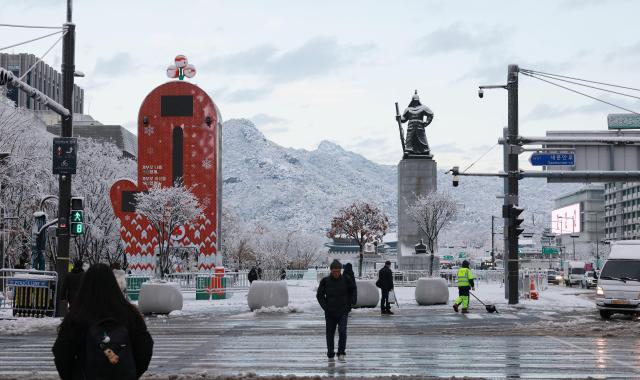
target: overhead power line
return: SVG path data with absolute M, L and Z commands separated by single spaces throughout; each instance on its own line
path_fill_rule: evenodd
M 636 91 L 640 91 L 640 89 L 636 88 L 619 85 L 612 84 L 604 82 L 590 80 L 574 77 L 561 75 L 557 74 L 549 73 L 521 68 L 519 72 L 526 73 L 537 74 L 541 75 L 550 76 L 575 80 L 591 83 L 603 85 L 625 89 Z
M 547 83 L 581 95 L 597 101 L 611 106 L 640 116 L 640 113 L 604 100 L 598 98 L 568 87 L 562 85 L 543 78 L 539 76 L 535 75 L 530 71 L 521 71 L 522 74 L 539 80 Z
M 8 24 L 0 24 L 0 27 L 7 27 L 22 28 L 41 29 L 62 29 L 62 27 L 58 26 L 42 26 L 28 25 Z
M 638 99 L 640 99 L 640 96 L 637 96 L 608 89 L 577 82 L 575 81 L 558 78 L 554 76 L 543 74 L 538 73 L 537 76 L 545 77 L 551 79 L 568 83 L 599 90 L 619 95 L 633 98 Z
M 473 162 L 466 168 L 461 172 L 464 173 L 468 170 L 474 165 L 487 155 L 494 147 L 498 145 L 498 143 L 496 143 L 487 151 L 483 154 L 476 160 Z
M 39 37 L 12 45 L 0 48 L 0 52 L 1 51 L 18 46 L 22 45 L 39 40 L 55 35 L 60 33 L 64 33 L 62 29 L 55 32 Z
M 36 61 L 19 79 L 21 80 L 25 78 L 29 72 L 30 72 L 35 68 L 38 63 L 42 61 L 47 54 L 60 42 L 66 33 L 66 30 L 54 43 L 50 48 L 39 57 Z

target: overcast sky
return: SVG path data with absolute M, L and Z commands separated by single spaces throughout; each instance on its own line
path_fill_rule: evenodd
M 436 115 L 426 134 L 440 169 L 445 170 L 454 165 L 467 166 L 495 144 L 506 121 L 506 90 L 492 90 L 479 100 L 476 87 L 480 84 L 505 84 L 508 64 L 515 63 L 525 68 L 625 85 L 640 88 L 640 23 L 640 2 L 595 0 L 535 1 L 261 1 L 75 0 L 73 20 L 77 25 L 76 67 L 87 75 L 75 82 L 85 89 L 85 111 L 104 124 L 121 124 L 135 132 L 138 109 L 146 93 L 167 80 L 165 70 L 177 54 L 185 54 L 199 72 L 191 81 L 206 90 L 219 107 L 224 119 L 249 118 L 268 138 L 284 146 L 312 150 L 323 140 L 333 141 L 378 163 L 395 164 L 402 158 L 393 102 L 406 107 L 415 88 Z M 606 129 L 606 114 L 621 111 L 521 75 L 520 80 L 520 130 L 522 135 L 542 135 L 547 130 Z M 59 25 L 65 21 L 65 0 L 1 0 L 0 23 Z M 45 34 L 45 30 L 0 28 L 0 47 Z M 473 167 L 479 170 L 497 170 L 501 168 L 500 146 Z M 26 52 L 41 55 L 57 39 L 53 37 L 8 51 L 16 53 Z M 638 99 L 604 95 L 596 90 L 589 93 L 640 112 Z M 61 44 L 46 57 L 45 61 L 59 70 Z

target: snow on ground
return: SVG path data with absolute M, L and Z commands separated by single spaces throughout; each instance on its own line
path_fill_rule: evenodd
M 166 316 L 151 316 L 147 318 L 197 318 L 227 315 L 242 315 L 247 316 L 268 313 L 323 313 L 315 298 L 318 282 L 311 280 L 288 280 L 289 306 L 282 308 L 265 308 L 251 312 L 247 303 L 247 291 L 239 291 L 232 294 L 230 298 L 219 300 L 195 300 L 195 292 L 184 292 L 184 303 L 183 310 L 173 312 Z M 531 309 L 545 312 L 581 310 L 595 310 L 594 302 L 586 297 L 593 292 L 579 289 L 553 286 L 541 292 L 539 300 L 521 300 L 517 308 Z M 39 331 L 55 331 L 60 322 L 59 318 L 12 318 L 9 310 L 0 310 L 0 335 L 19 335 Z M 449 306 L 457 296 L 457 288 L 449 288 L 449 305 L 419 306 L 415 300 L 415 287 L 397 287 L 395 291 L 401 308 L 410 309 L 424 308 L 424 310 L 449 308 Z M 474 293 L 485 302 L 496 304 L 499 310 L 507 310 L 513 308 L 508 306 L 504 297 L 504 289 L 500 283 L 479 283 Z M 472 308 L 480 305 L 473 297 L 471 300 Z M 366 313 L 367 309 L 355 309 L 354 313 Z
M 6 317 L 0 316 L 0 336 L 5 335 L 22 335 L 38 331 L 55 332 L 61 321 L 61 318 L 30 318 L 2 319 Z

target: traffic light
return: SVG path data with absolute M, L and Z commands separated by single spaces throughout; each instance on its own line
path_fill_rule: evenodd
M 524 228 L 522 227 L 521 226 L 524 221 L 524 218 L 521 218 L 520 215 L 524 210 L 524 208 L 521 208 L 514 205 L 513 204 L 510 208 L 510 214 L 511 212 L 510 218 L 512 219 L 515 236 L 518 236 L 524 232 Z
M 71 234 L 76 236 L 84 234 L 85 230 L 84 220 L 83 201 L 84 199 L 81 197 L 72 197 L 71 200 L 70 223 L 70 229 Z

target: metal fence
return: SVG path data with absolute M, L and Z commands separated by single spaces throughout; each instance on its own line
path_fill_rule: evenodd
M 12 269 L 4 268 L 0 270 L 0 282 L 2 291 L 0 294 L 0 309 L 11 309 L 13 316 L 20 317 L 51 317 L 55 315 L 56 307 L 56 297 L 58 285 L 58 281 L 57 273 L 52 271 L 44 271 L 20 269 Z
M 519 282 L 520 294 L 528 294 L 530 288 L 530 284 L 532 279 L 538 292 L 548 289 L 547 278 L 547 272 L 543 270 L 520 270 L 519 277 Z M 419 278 L 430 277 L 429 270 L 406 270 L 404 271 L 393 271 L 394 286 L 407 287 L 412 287 L 416 285 Z M 504 283 L 504 271 L 500 270 L 472 270 L 475 277 L 475 285 L 478 286 L 483 283 Z M 438 271 L 434 277 L 439 276 L 446 280 L 448 287 L 457 287 L 457 270 L 443 269 Z M 378 277 L 378 271 L 368 271 L 362 274 L 362 279 L 367 280 L 376 280 Z M 317 271 L 317 280 L 319 281 L 324 277 L 328 276 L 330 271 L 325 269 Z
M 248 270 L 240 271 L 230 271 L 226 272 L 222 275 L 213 273 L 189 272 L 176 273 L 168 274 L 166 277 L 168 281 L 175 282 L 179 284 L 182 290 L 187 291 L 193 291 L 197 289 L 197 283 L 196 278 L 205 275 L 215 278 L 225 278 L 225 284 L 224 289 L 227 291 L 242 290 L 246 290 L 250 287 L 250 283 L 248 279 Z M 260 280 L 275 281 L 282 280 L 282 272 L 279 270 L 263 270 Z M 285 280 L 302 280 L 307 270 L 287 270 L 285 273 Z M 214 291 L 223 290 L 223 288 L 216 288 L 214 284 L 214 287 L 208 286 L 209 289 Z M 222 284 L 219 280 L 213 283 Z

